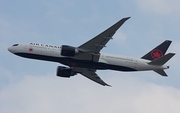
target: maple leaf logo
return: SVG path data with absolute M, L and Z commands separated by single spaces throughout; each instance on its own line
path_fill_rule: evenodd
M 162 51 L 161 51 L 157 49 L 156 49 L 152 51 L 151 54 L 152 58 L 155 59 L 160 58 L 162 55 L 163 57 L 163 55 Z
M 33 48 L 29 48 L 29 51 L 32 52 L 33 50 Z

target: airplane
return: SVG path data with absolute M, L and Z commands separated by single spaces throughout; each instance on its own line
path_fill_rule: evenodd
M 104 53 L 99 52 L 106 46 L 106 45 L 110 39 L 112 39 L 113 36 L 118 29 L 122 26 L 124 22 L 130 18 L 131 17 L 125 17 L 127 18 L 123 18 L 113 25 L 98 35 L 78 47 L 69 46 L 69 45 L 56 46 L 34 43 L 19 44 L 15 44 L 7 49 L 14 54 L 23 57 L 33 59 L 42 60 L 61 63 L 62 64 L 67 66 L 69 67 L 59 66 L 58 65 L 57 70 L 56 75 L 60 77 L 71 78 L 69 77 L 73 76 L 77 74 L 80 74 L 90 79 L 95 82 L 100 84 L 104 86 L 110 86 L 110 85 L 104 82 L 96 73 L 97 70 L 112 70 L 128 72 L 135 71 L 145 71 L 152 70 L 159 74 L 163 76 L 167 76 L 167 75 L 164 70 L 169 68 L 170 67 L 164 64 L 175 55 L 175 53 L 171 53 L 165 54 L 172 41 L 168 40 L 166 40 L 162 43 L 140 58 L 136 58 L 132 57 L 116 55 Z

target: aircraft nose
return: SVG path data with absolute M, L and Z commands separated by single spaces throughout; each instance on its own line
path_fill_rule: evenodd
M 9 52 L 14 53 L 15 52 L 13 48 L 14 47 L 9 47 L 8 50 Z

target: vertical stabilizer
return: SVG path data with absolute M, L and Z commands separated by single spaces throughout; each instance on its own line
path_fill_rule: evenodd
M 140 58 L 144 59 L 151 60 L 151 61 L 161 57 L 164 56 L 164 55 L 166 52 L 172 41 L 168 40 L 165 41 L 156 47 L 148 53 L 142 57 Z

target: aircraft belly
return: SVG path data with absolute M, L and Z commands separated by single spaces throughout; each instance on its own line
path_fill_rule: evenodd
M 29 51 L 29 48 L 32 48 L 30 47 L 28 47 L 22 50 L 24 51 L 16 53 L 15 54 L 22 57 L 34 59 L 41 60 L 49 61 L 58 62 L 62 64 L 66 65 L 70 67 L 78 67 L 94 69 L 100 69 L 104 70 L 107 69 L 123 71 L 133 71 L 137 70 L 129 65 L 125 65 L 127 64 L 122 61 L 123 60 L 114 60 L 110 58 L 111 59 L 104 58 L 106 59 L 101 58 L 102 56 L 101 54 L 97 54 L 83 53 L 77 55 L 73 57 L 69 57 L 63 56 L 60 55 L 60 50 L 56 49 L 58 50 L 47 49 L 39 48 L 32 47 L 33 50 L 34 51 Z M 132 63 L 130 62 L 129 62 L 130 64 Z
M 38 54 L 40 55 L 36 54 L 24 53 L 15 53 L 16 55 L 26 58 L 34 59 L 47 61 L 58 62 L 59 61 L 59 57 L 52 56 L 42 55 Z

